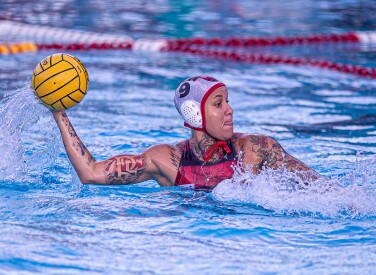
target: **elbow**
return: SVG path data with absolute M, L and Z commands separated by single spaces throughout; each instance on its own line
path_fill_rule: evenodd
M 81 183 L 84 184 L 105 184 L 104 179 L 103 177 L 95 165 L 92 165 L 86 169 L 79 171 L 77 171 L 78 176 Z
M 89 178 L 91 177 L 80 175 L 79 174 L 79 179 L 82 184 L 91 184 L 92 182 L 93 181 Z
M 93 184 L 93 183 L 89 181 L 84 179 L 80 179 L 81 184 L 85 185 L 92 184 Z
M 101 182 L 97 179 L 94 177 L 92 173 L 88 173 L 84 175 L 78 175 L 79 179 L 81 183 L 86 185 L 87 184 L 100 184 Z

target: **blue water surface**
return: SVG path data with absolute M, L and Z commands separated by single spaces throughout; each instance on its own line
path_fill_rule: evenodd
M 35 99 L 30 89 L 31 74 L 35 65 L 52 51 L 0 56 L 0 139 L 0 273 L 90 274 L 256 274 L 273 273 L 296 274 L 371 274 L 376 268 L 376 168 L 376 81 L 321 69 L 302 66 L 245 64 L 201 57 L 186 54 L 112 50 L 104 51 L 69 51 L 87 66 L 90 77 L 89 91 L 83 102 L 67 112 L 79 136 L 97 160 L 124 153 L 139 153 L 147 147 L 162 143 L 174 144 L 189 137 L 190 132 L 186 129 L 173 104 L 173 92 L 181 80 L 192 75 L 209 74 L 227 83 L 237 131 L 270 135 L 279 141 L 288 152 L 330 179 L 327 183 L 304 190 L 294 190 L 290 180 L 295 176 L 282 171 L 266 171 L 257 176 L 237 170 L 233 179 L 224 181 L 210 193 L 159 187 L 154 180 L 127 186 L 81 185 L 65 153 L 58 129 L 49 111 Z M 25 23 L 96 32 L 126 35 L 135 38 L 208 37 L 297 35 L 373 30 L 376 26 L 374 14 L 376 7 L 373 1 L 204 1 L 111 1 L 77 1 L 61 0 L 36 3 L 19 1 L 3 1 L 0 18 Z M 243 51 L 312 58 L 376 67 L 375 44 L 338 44 L 285 47 L 250 48 Z M 43 41 L 49 37 L 2 36 L 0 30 L 0 42 L 18 42 L 28 40 Z

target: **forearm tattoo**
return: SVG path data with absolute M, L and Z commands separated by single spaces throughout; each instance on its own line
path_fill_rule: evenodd
M 72 125 L 67 117 L 67 116 L 64 112 L 62 115 L 63 119 L 62 117 L 62 122 L 65 124 L 68 129 L 68 134 L 69 132 L 70 137 L 76 137 L 77 135 Z
M 69 137 L 72 138 L 71 142 L 72 147 L 81 154 L 82 157 L 86 156 L 87 158 L 87 165 L 88 165 L 95 160 L 94 159 L 77 135 L 70 121 L 65 113 L 63 114 L 62 115 L 62 121 L 68 131 Z M 63 141 L 65 147 L 67 147 L 66 143 Z
M 106 177 L 106 184 L 126 184 L 135 182 L 144 172 L 146 168 L 146 162 L 144 156 L 129 156 L 123 155 L 119 156 L 113 157 L 107 160 L 105 165 L 104 170 Z

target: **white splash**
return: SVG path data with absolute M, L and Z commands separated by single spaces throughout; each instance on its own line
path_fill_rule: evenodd
M 1 127 L 0 136 L 0 150 L 1 154 L 0 161 L 0 178 L 4 181 L 29 181 L 38 174 L 40 176 L 45 165 L 53 166 L 54 159 L 55 161 L 58 153 L 57 146 L 58 134 L 56 130 L 51 129 L 52 121 L 52 117 L 46 107 L 40 104 L 29 87 L 29 84 L 25 84 L 25 86 L 16 90 L 9 94 L 5 95 L 0 104 L 0 123 Z
M 302 181 L 301 176 L 297 173 L 292 173 L 283 168 L 278 170 L 266 169 L 256 176 L 251 171 L 252 167 L 245 167 L 239 163 L 235 168 L 235 172 L 233 178 L 222 182 L 213 190 L 212 194 L 215 199 L 222 201 L 231 201 L 254 204 L 273 211 L 277 213 L 290 214 L 307 214 L 332 217 L 339 216 L 351 217 L 362 216 L 376 216 L 376 165 L 376 157 L 363 160 L 356 162 L 353 169 L 344 176 L 335 176 L 329 179 L 323 177 L 316 181 L 310 182 L 308 186 Z

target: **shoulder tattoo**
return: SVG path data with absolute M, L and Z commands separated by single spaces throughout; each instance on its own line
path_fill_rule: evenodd
M 259 169 L 262 169 L 262 167 L 267 167 L 275 169 L 282 164 L 285 154 L 285 152 L 281 145 L 273 140 L 267 136 L 263 136 L 253 135 L 248 138 L 251 143 L 251 151 L 257 155 L 261 160 L 258 166 Z M 272 142 L 272 144 L 269 143 Z
M 181 156 L 184 149 L 179 146 L 175 146 L 177 147 L 172 147 L 170 150 L 170 158 L 173 165 L 177 169 L 179 168 Z

